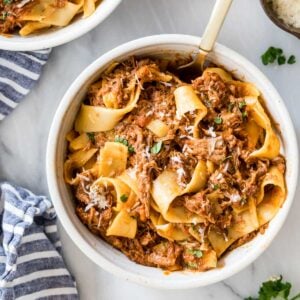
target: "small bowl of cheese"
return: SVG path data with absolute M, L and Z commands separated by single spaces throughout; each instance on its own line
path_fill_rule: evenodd
M 290 33 L 299 38 L 300 38 L 300 0 L 261 0 L 262 7 L 267 15 L 273 22 L 275 24 L 279 27 L 285 31 Z

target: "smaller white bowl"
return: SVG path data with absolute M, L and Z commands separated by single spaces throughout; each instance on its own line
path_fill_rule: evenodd
M 95 11 L 92 15 L 87 18 L 83 19 L 80 15 L 76 17 L 70 24 L 64 27 L 60 28 L 56 28 L 54 27 L 44 31 L 24 37 L 17 34 L 15 34 L 11 37 L 5 37 L 0 35 L 0 49 L 6 50 L 17 51 L 27 51 L 40 50 L 53 47 L 67 43 L 83 35 L 94 28 L 103 21 L 106 17 L 110 15 L 115 8 L 119 5 L 122 0 L 103 0 L 97 7 Z
M 51 127 L 47 149 L 47 176 L 50 194 L 59 218 L 62 224 L 72 240 L 82 251 L 86 255 L 99 266 L 108 271 L 127 280 L 148 286 L 166 289 L 178 289 L 191 288 L 208 285 L 225 279 L 243 269 L 255 260 L 270 244 L 278 232 L 287 216 L 289 210 L 292 203 L 296 187 L 298 174 L 298 153 L 296 137 L 290 117 L 281 98 L 270 82 L 257 68 L 244 58 L 235 52 L 221 45 L 216 45 L 214 52 L 211 57 L 212 61 L 234 72 L 237 77 L 254 83 L 263 94 L 268 109 L 275 121 L 279 122 L 282 135 L 283 152 L 287 160 L 286 182 L 288 193 L 286 200 L 279 212 L 270 223 L 264 235 L 259 234 L 250 242 L 232 251 L 225 256 L 222 261 L 223 267 L 201 273 L 183 272 L 175 272 L 166 276 L 161 269 L 143 266 L 130 261 L 127 257 L 95 235 L 90 232 L 75 214 L 73 197 L 70 190 L 64 182 L 63 175 L 63 165 L 66 152 L 66 146 L 65 135 L 72 129 L 77 112 L 90 84 L 96 80 L 112 61 L 118 61 L 132 55 L 141 56 L 157 56 L 172 57 L 175 52 L 184 55 L 188 55 L 197 48 L 201 40 L 197 37 L 182 35 L 159 35 L 136 40 L 118 47 L 99 58 L 82 72 L 67 91 L 58 108 Z

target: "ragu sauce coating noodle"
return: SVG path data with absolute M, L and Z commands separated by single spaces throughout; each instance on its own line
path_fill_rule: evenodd
M 217 267 L 219 258 L 226 252 L 247 242 L 264 229 L 280 208 L 286 197 L 284 176 L 285 170 L 285 158 L 279 154 L 280 141 L 273 129 L 269 118 L 260 102 L 260 93 L 253 84 L 234 80 L 230 74 L 221 68 L 207 68 L 201 77 L 195 78 L 190 85 L 168 70 L 168 64 L 163 60 L 138 59 L 134 57 L 120 63 L 114 63 L 90 88 L 77 116 L 73 130 L 66 136 L 69 143 L 64 169 L 65 180 L 73 189 L 76 201 L 76 214 L 91 231 L 122 252 L 130 259 L 142 265 L 157 267 L 172 271 L 181 270 L 204 271 Z
M 86 18 L 93 14 L 99 1 L 89 0 L 10 0 L 2 0 L 0 3 L 0 33 L 5 35 L 15 33 L 17 30 L 22 37 L 34 33 L 43 29 L 48 29 L 51 27 L 63 27 L 68 25 L 78 14 L 82 14 L 82 17 Z

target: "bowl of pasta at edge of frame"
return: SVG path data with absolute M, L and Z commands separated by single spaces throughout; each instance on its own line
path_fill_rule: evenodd
M 57 110 L 50 131 L 47 149 L 47 176 L 49 191 L 59 218 L 66 231 L 74 242 L 93 262 L 107 271 L 117 276 L 146 286 L 165 289 L 180 289 L 200 287 L 221 281 L 235 274 L 248 266 L 266 250 L 281 228 L 287 216 L 294 197 L 298 175 L 298 151 L 296 138 L 292 122 L 283 101 L 271 83 L 253 64 L 237 53 L 224 46 L 218 44 L 208 58 L 215 64 L 224 67 L 227 71 L 232 71 L 237 79 L 253 83 L 260 91 L 269 113 L 275 121 L 280 122 L 280 139 L 282 144 L 281 151 L 286 159 L 286 169 L 285 178 L 287 193 L 285 201 L 263 234 L 257 234 L 255 238 L 225 255 L 221 260 L 220 267 L 204 272 L 190 272 L 176 271 L 166 275 L 162 269 L 143 266 L 130 261 L 126 256 L 92 233 L 81 222 L 74 212 L 75 206 L 72 193 L 64 181 L 63 166 L 66 154 L 66 134 L 72 129 L 82 101 L 87 93 L 87 88 L 98 79 L 100 75 L 112 62 L 121 61 L 131 56 L 174 58 L 180 56 L 189 57 L 191 53 L 197 50 L 200 39 L 194 36 L 169 34 L 146 37 L 124 44 L 112 50 L 99 58 L 82 72 L 68 89 Z
M 37 3 L 31 10 L 25 10 L 26 15 L 19 17 L 25 19 L 15 22 L 26 25 L 17 30 L 12 28 L 12 32 L 8 31 L 1 34 L 0 39 L 0 49 L 14 51 L 28 51 L 41 50 L 61 45 L 69 42 L 87 33 L 98 25 L 114 11 L 116 7 L 120 4 L 122 0 L 103 0 L 97 1 L 89 0 L 61 1 L 66 4 L 62 7 L 53 8 L 52 0 L 48 0 L 41 4 Z M 19 3 L 13 4 L 15 2 L 7 1 L 8 5 L 14 5 L 19 9 L 18 4 L 21 7 L 28 5 L 33 5 L 31 1 L 24 0 Z M 3 10 L 3 14 L 8 18 L 10 13 Z M 46 14 L 43 17 L 42 13 Z

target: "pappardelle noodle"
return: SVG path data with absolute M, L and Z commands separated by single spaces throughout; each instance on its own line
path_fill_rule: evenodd
M 142 265 L 158 267 L 171 271 L 182 270 L 203 271 L 217 267 L 219 258 L 225 253 L 249 241 L 259 232 L 263 233 L 268 223 L 276 214 L 285 200 L 286 192 L 284 176 L 285 170 L 285 159 L 280 153 L 280 141 L 272 127 L 271 121 L 260 101 L 260 92 L 253 84 L 235 80 L 225 69 L 212 67 L 205 70 L 202 76 L 194 79 L 191 84 L 182 81 L 170 70 L 168 62 L 162 60 L 138 59 L 133 57 L 123 62 L 112 64 L 90 88 L 77 116 L 74 128 L 67 136 L 68 152 L 64 167 L 65 181 L 72 186 L 76 200 L 76 213 L 84 224 L 94 233 L 124 253 L 130 259 Z
M 18 31 L 21 36 L 25 36 L 34 33 L 43 29 L 48 29 L 51 27 L 62 27 L 67 26 L 79 13 L 84 18 L 88 17 L 93 14 L 99 1 L 91 0 L 1 0 L 0 5 L 0 34 L 11 34 Z

